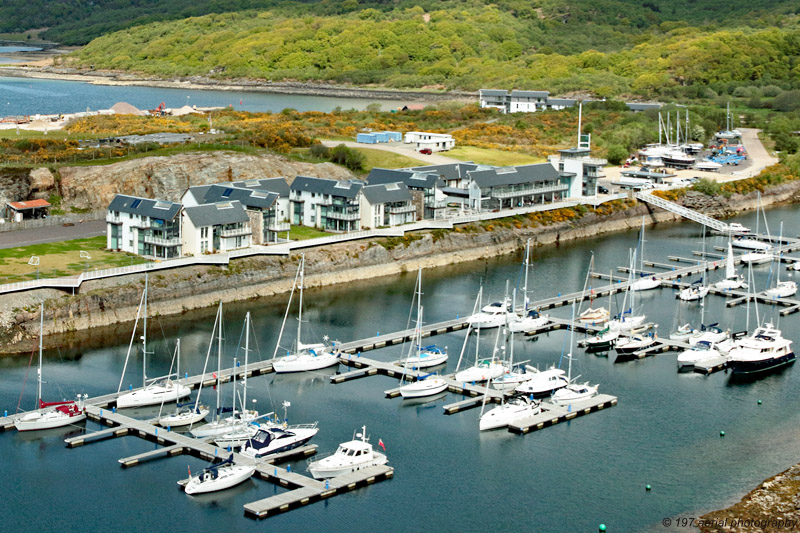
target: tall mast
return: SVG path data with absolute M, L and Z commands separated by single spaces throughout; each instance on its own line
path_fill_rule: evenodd
M 705 287 L 707 279 L 707 269 L 706 246 L 706 227 L 707 226 L 703 225 L 703 241 L 702 245 L 703 261 L 702 286 Z M 704 302 L 705 298 L 705 292 L 701 300 L 701 327 L 704 323 L 704 316 L 705 306 Z
M 40 323 L 39 346 L 39 357 L 37 375 L 37 409 L 41 406 L 42 390 L 42 369 L 43 337 L 43 301 L 40 305 Z
M 250 326 L 251 316 L 249 310 L 246 314 L 245 335 L 245 365 L 242 378 L 243 398 L 243 410 L 242 408 L 243 415 L 246 411 L 247 405 L 247 378 L 249 359 L 249 344 Z
M 422 318 L 423 308 L 421 304 L 421 300 L 422 294 L 421 290 L 422 276 L 422 271 L 421 266 L 418 273 L 418 280 L 417 284 L 418 288 L 417 297 L 417 312 L 416 337 L 415 339 L 416 345 L 417 356 L 419 357 L 421 350 L 421 342 L 422 334 L 421 336 Z
M 145 280 L 144 301 L 143 336 L 142 334 L 143 344 L 143 387 L 146 387 L 146 368 L 147 350 L 146 346 L 147 334 L 147 302 L 148 280 L 148 274 L 146 272 Z
M 530 256 L 530 239 L 528 239 L 526 243 L 525 256 L 525 270 L 523 292 L 524 303 L 523 304 L 524 309 L 523 312 L 523 317 L 527 313 L 528 307 L 528 297 L 527 293 L 528 287 L 528 276 Z
M 298 318 L 297 341 L 296 339 L 297 347 L 297 351 L 300 352 L 301 338 L 302 318 L 303 300 L 304 278 L 304 266 L 305 258 L 304 260 L 304 253 L 301 257 L 300 283 L 299 290 L 299 307 Z
M 577 143 L 578 141 L 577 147 L 580 148 L 581 144 L 581 140 L 582 118 L 582 101 L 580 101 L 579 104 L 579 119 L 578 124 Z
M 574 338 L 575 322 L 575 301 L 573 301 L 572 306 L 572 317 L 570 327 L 570 342 L 568 352 L 568 383 L 571 383 L 572 379 L 571 377 L 572 357 L 572 351 Z
M 218 311 L 219 322 L 218 337 L 218 366 L 217 373 L 216 396 L 217 411 L 215 419 L 220 420 L 221 404 L 220 392 L 221 378 L 221 369 L 222 347 L 222 305 L 220 300 Z
M 176 359 L 177 363 L 176 374 L 176 382 L 175 386 L 176 396 L 176 402 L 178 402 L 180 398 L 179 399 L 180 388 L 178 385 L 178 381 L 180 378 L 180 338 L 178 338 L 176 342 Z

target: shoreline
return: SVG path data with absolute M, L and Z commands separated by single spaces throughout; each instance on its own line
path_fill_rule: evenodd
M 527 238 L 531 238 L 535 246 L 545 246 L 639 227 L 642 215 L 647 216 L 649 225 L 682 221 L 678 215 L 637 203 L 606 214 L 589 213 L 570 221 L 520 227 L 510 223 L 494 222 L 491 228 L 471 227 L 411 233 L 397 243 L 383 237 L 306 249 L 309 287 L 321 287 L 398 274 L 422 268 L 441 267 L 515 252 L 522 248 Z M 44 300 L 46 309 L 45 344 L 51 346 L 60 343 L 75 344 L 92 337 L 99 328 L 117 328 L 134 320 L 144 274 L 132 274 L 118 277 L 90 280 L 73 296 L 56 289 L 39 289 L 0 297 L 0 355 L 26 353 L 35 341 L 38 330 L 37 307 Z M 218 301 L 235 302 L 285 293 L 291 288 L 296 257 L 255 256 L 235 260 L 226 267 L 198 265 L 161 271 L 151 276 L 151 305 L 158 315 L 178 315 L 215 305 Z M 800 180 L 772 187 L 762 198 L 762 205 L 773 206 L 800 201 Z M 724 216 L 755 209 L 757 204 L 755 194 L 732 197 L 720 206 L 718 199 L 708 198 L 718 203 L 702 209 Z
M 389 100 L 406 100 L 416 102 L 441 102 L 446 101 L 477 102 L 477 93 L 465 92 L 433 92 L 418 90 L 406 91 L 379 87 L 373 88 L 355 87 L 309 82 L 251 80 L 241 79 L 227 81 L 198 76 L 186 78 L 168 79 L 138 76 L 129 73 L 106 71 L 83 71 L 72 68 L 67 68 L 20 66 L 2 66 L 0 70 L 0 77 L 14 77 L 84 82 L 96 85 L 119 86 L 133 86 L 197 90 L 233 91 L 326 97 Z

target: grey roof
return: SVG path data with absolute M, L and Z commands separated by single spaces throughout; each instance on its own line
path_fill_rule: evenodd
M 507 96 L 508 92 L 504 90 L 482 89 L 480 89 L 479 94 L 482 96 Z
M 465 198 L 469 198 L 469 192 L 467 189 L 463 189 L 454 187 L 444 187 L 440 190 L 447 196 L 451 196 Z
M 367 184 L 371 185 L 401 182 L 411 189 L 429 189 L 434 187 L 441 182 L 439 175 L 435 172 L 408 170 L 373 168 L 367 177 Z
M 626 169 L 621 171 L 621 175 L 627 177 L 664 179 L 665 178 L 671 178 L 676 176 L 676 174 L 669 173 L 655 172 L 639 170 Z
M 180 203 L 129 196 L 125 195 L 117 194 L 107 208 L 111 211 L 125 212 L 162 220 L 173 220 L 182 207 Z
M 521 97 L 526 97 L 545 98 L 549 96 L 549 91 L 534 91 L 516 90 L 512 90 L 511 95 L 512 97 L 516 96 Z
M 284 198 L 288 198 L 290 192 L 288 183 L 286 181 L 284 177 L 276 177 L 274 178 L 267 178 L 233 182 L 230 184 L 236 187 L 260 190 L 275 193 Z
M 558 150 L 559 153 L 569 154 L 582 155 L 588 155 L 591 153 L 591 149 L 587 148 L 581 148 L 573 147 L 571 148 Z
M 659 103 L 626 103 L 629 109 L 633 111 L 642 111 L 652 109 L 660 109 L 663 105 Z
M 363 195 L 368 202 L 373 205 L 385 203 L 410 201 L 412 198 L 411 194 L 405 184 L 400 181 L 395 183 L 387 183 L 375 185 L 368 185 L 363 188 Z
M 363 186 L 362 182 L 356 180 L 342 181 L 331 179 L 297 176 L 290 187 L 291 191 L 305 191 L 347 198 L 355 198 Z
M 210 204 L 201 205 L 194 207 L 186 207 L 184 211 L 195 227 L 211 226 L 225 224 L 229 224 L 249 221 L 249 218 L 241 203 L 236 200 L 231 202 L 221 202 Z
M 485 188 L 508 185 L 513 185 L 531 183 L 543 181 L 557 181 L 559 176 L 558 171 L 549 163 L 534 164 L 496 169 L 470 171 L 469 176 L 481 189 Z
M 573 99 L 549 98 L 547 99 L 547 105 L 555 105 L 574 106 L 577 100 Z
M 204 204 L 229 201 L 239 201 L 243 206 L 264 209 L 268 209 L 275 203 L 279 196 L 278 194 L 257 189 L 250 189 L 235 187 L 231 184 L 226 184 L 222 185 L 214 185 L 208 186 L 202 199 L 196 196 L 198 203 Z
M 479 165 L 472 163 L 456 163 L 452 164 L 433 165 L 418 167 L 412 167 L 412 170 L 430 173 L 434 173 L 447 180 L 466 178 L 468 172 L 479 168 Z

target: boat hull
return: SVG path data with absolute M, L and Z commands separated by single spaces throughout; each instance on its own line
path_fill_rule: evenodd
M 216 479 L 203 481 L 202 475 L 192 479 L 186 484 L 185 489 L 186 494 L 192 495 L 219 491 L 227 489 L 242 483 L 249 479 L 255 471 L 255 468 L 246 466 L 235 466 L 230 467 L 224 476 L 220 475 Z
M 323 479 L 336 477 L 344 474 L 361 470 L 375 466 L 387 464 L 387 457 L 383 454 L 373 451 L 373 457 L 368 461 L 357 464 L 344 466 L 330 467 L 330 468 L 320 464 L 321 461 L 311 463 L 308 469 L 314 479 Z
M 14 421 L 14 425 L 18 431 L 30 431 L 52 429 L 67 426 L 82 421 L 86 420 L 86 413 L 81 413 L 71 416 L 56 411 L 44 412 L 44 413 L 37 411 L 22 416 Z
M 444 379 L 438 378 L 434 378 L 415 382 L 401 387 L 399 389 L 400 395 L 405 399 L 425 397 L 434 395 L 444 391 L 448 388 L 448 383 Z
M 152 387 L 148 387 L 124 394 L 117 398 L 117 408 L 128 408 L 162 404 L 167 403 L 176 402 L 178 399 L 188 397 L 191 393 L 191 388 L 181 385 L 177 385 L 178 389 L 176 393 L 175 384 L 171 387 L 166 387 L 160 386 Z
M 309 442 L 316 434 L 318 430 L 315 428 L 300 434 L 296 434 L 296 438 L 290 442 L 274 448 L 263 451 L 259 450 L 256 451 L 246 445 L 240 454 L 248 457 L 261 458 L 297 448 Z
M 732 374 L 749 375 L 756 374 L 778 368 L 782 366 L 791 364 L 795 362 L 796 358 L 795 353 L 791 352 L 777 358 L 771 358 L 760 360 L 739 361 L 735 360 L 728 361 L 729 366 L 732 370 Z
M 202 409 L 198 412 L 182 413 L 159 418 L 158 424 L 163 427 L 183 427 L 197 423 L 203 420 L 209 413 L 209 409 Z
M 294 373 L 324 369 L 339 364 L 338 355 L 331 353 L 325 353 L 317 356 L 307 355 L 289 355 L 274 361 L 273 368 L 276 373 Z

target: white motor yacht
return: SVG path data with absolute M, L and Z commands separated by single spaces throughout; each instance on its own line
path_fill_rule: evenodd
M 514 321 L 514 315 L 510 302 L 506 299 L 502 302 L 493 302 L 483 307 L 480 312 L 469 317 L 467 321 L 474 329 L 486 329 L 499 327 L 505 324 L 507 320 Z
M 518 385 L 514 390 L 518 393 L 536 396 L 548 395 L 566 386 L 568 382 L 563 369 L 551 368 L 540 371 L 532 367 L 527 367 L 529 379 Z
M 284 427 L 262 427 L 249 439 L 242 445 L 241 455 L 248 457 L 259 458 L 293 449 L 302 446 L 314 437 L 319 431 L 316 423 L 311 424 L 303 424 Z
M 677 355 L 677 364 L 679 370 L 688 368 L 692 368 L 698 363 L 720 357 L 721 355 L 713 343 L 706 341 L 698 341 L 691 349 L 685 350 Z
M 751 336 L 739 340 L 729 353 L 730 359 L 729 364 L 734 374 L 751 374 L 769 370 L 784 365 L 795 362 L 795 356 L 791 349 L 792 341 L 782 337 L 782 332 L 769 323 L 764 326 L 757 328 Z
M 333 455 L 309 463 L 308 470 L 315 479 L 322 479 L 335 477 L 344 474 L 387 463 L 387 456 L 375 451 L 369 442 L 366 433 L 366 427 L 362 426 L 362 433 L 356 433 L 353 440 L 341 443 Z M 383 443 L 379 439 L 379 445 Z

